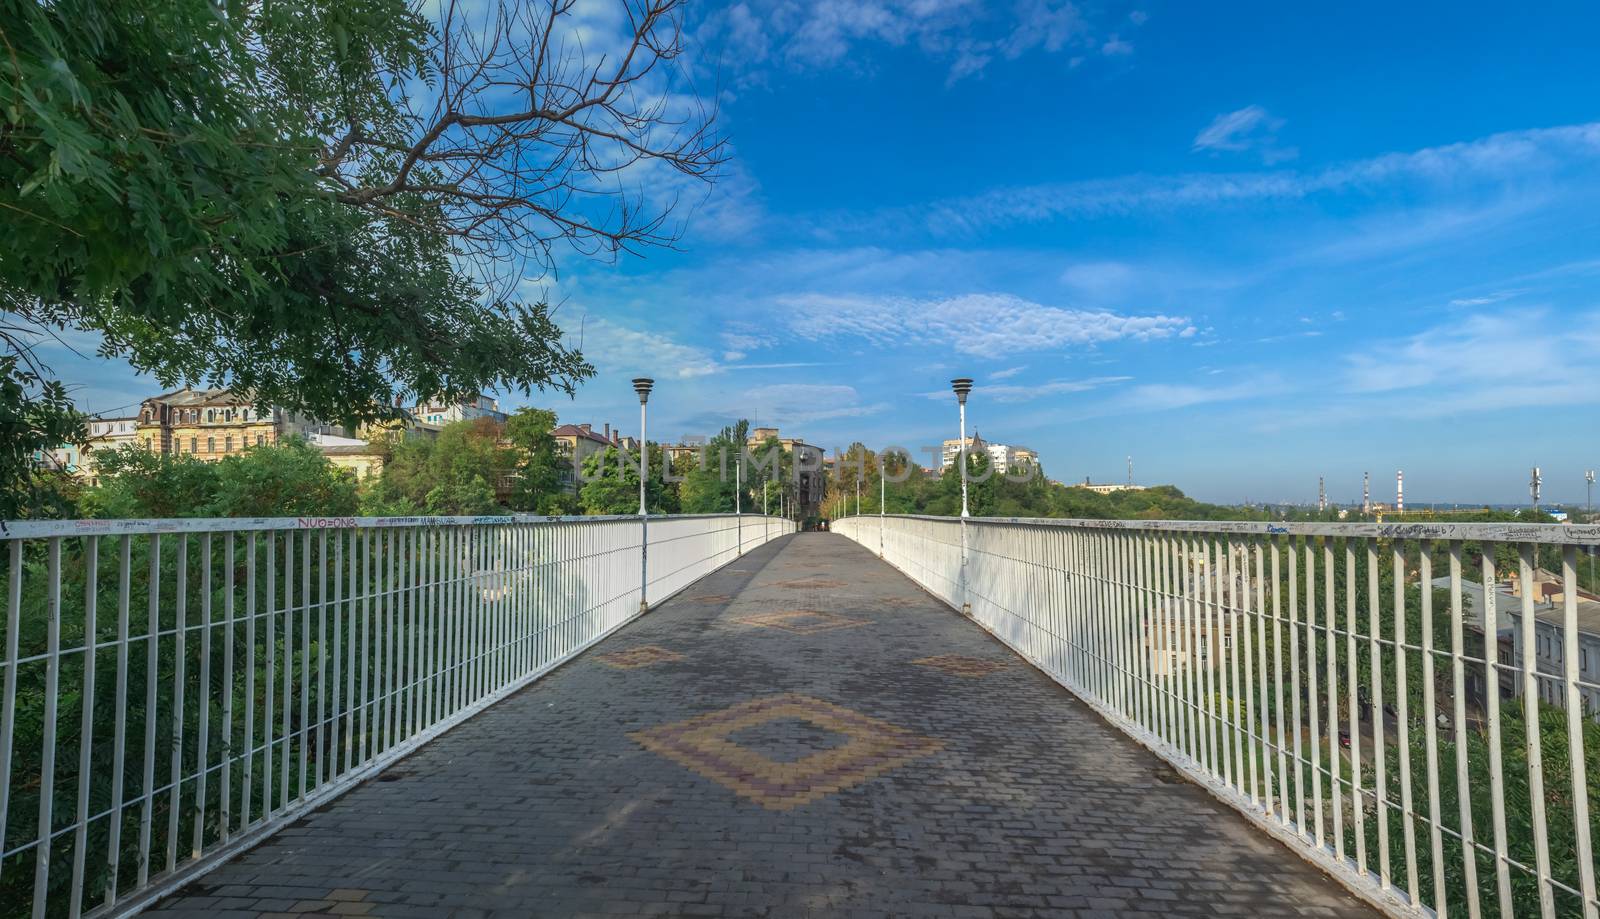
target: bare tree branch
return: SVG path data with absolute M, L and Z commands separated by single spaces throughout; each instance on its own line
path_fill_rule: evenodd
M 330 140 L 320 160 L 320 172 L 339 201 L 394 217 L 415 220 L 457 240 L 462 254 L 488 270 L 487 286 L 515 284 L 533 264 L 541 273 L 554 269 L 554 245 L 563 242 L 586 254 L 604 257 L 677 242 L 682 229 L 669 222 L 685 180 L 713 183 L 727 158 L 726 140 L 716 130 L 716 107 L 684 91 L 682 0 L 615 0 L 616 23 L 580 20 L 575 0 L 496 0 L 469 14 L 465 5 L 449 0 L 442 10 L 425 74 L 393 75 L 406 87 L 406 117 L 397 125 L 352 124 Z M 612 47 L 586 47 L 586 35 L 593 44 L 615 39 Z

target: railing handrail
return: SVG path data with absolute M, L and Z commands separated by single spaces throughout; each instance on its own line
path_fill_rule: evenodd
M 1600 524 L 1521 524 L 1501 522 L 1425 523 L 1273 522 L 1266 521 L 1160 520 L 1018 517 L 972 517 L 966 518 L 969 523 L 1039 525 L 1129 531 L 1208 533 L 1231 535 L 1351 537 L 1417 540 L 1446 540 L 1557 543 L 1567 545 L 1600 545 Z M 938 521 L 959 521 L 960 517 L 919 514 L 887 514 L 890 518 Z M 876 514 L 861 514 L 858 519 L 871 520 L 881 516 Z M 849 514 L 839 520 L 857 517 Z
M 540 523 L 625 521 L 638 521 L 641 515 L 572 515 L 556 516 L 521 514 L 498 515 L 433 516 L 427 515 L 386 517 L 354 516 L 98 519 L 51 520 L 0 520 L 0 539 L 20 538 L 27 539 L 55 537 L 215 532 L 226 531 L 239 532 L 308 529 L 342 529 L 433 526 L 438 527 Z M 742 516 L 761 519 L 763 514 L 746 512 L 742 514 L 727 513 L 705 514 L 650 514 L 651 519 L 693 519 Z

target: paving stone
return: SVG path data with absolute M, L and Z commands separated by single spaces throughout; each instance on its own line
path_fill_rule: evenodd
M 738 915 L 799 916 L 1371 916 L 1372 912 L 1331 880 L 1192 785 L 1157 780 L 1171 771 L 1061 688 L 862 548 L 832 533 L 788 536 L 707 577 L 584 655 L 420 749 L 379 780 L 361 786 L 150 910 L 152 916 L 196 916 L 225 896 L 262 914 L 314 907 L 329 913 L 389 917 Z

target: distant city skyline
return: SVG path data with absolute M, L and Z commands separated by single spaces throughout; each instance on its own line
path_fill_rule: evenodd
M 828 3 L 784 16 L 766 2 L 738 6 L 761 27 L 739 28 L 734 7 L 700 6 L 690 30 L 736 152 L 719 185 L 691 214 L 680 250 L 605 265 L 564 253 L 559 276 L 526 280 L 522 294 L 561 303 L 556 317 L 600 371 L 575 397 L 499 395 L 503 407 L 550 406 L 566 421 L 629 425 L 638 408 L 628 378 L 653 375 L 652 432 L 711 432 L 742 416 L 827 446 L 937 443 L 955 434 L 951 376 L 975 377 L 968 430 L 1036 449 L 1052 479 L 1120 481 L 1130 452 L 1142 483 L 1173 483 L 1203 501 L 1315 501 L 1320 475 L 1333 502 L 1359 501 L 1362 472 L 1372 472 L 1374 500 L 1392 500 L 1394 470 L 1406 470 L 1408 502 L 1527 503 L 1527 469 L 1544 469 L 1543 503 L 1583 504 L 1585 470 L 1600 466 L 1600 217 L 1600 79 L 1590 57 L 1600 10 L 1498 10 L 1491 16 L 1384 7 L 1208 9 L 1120 2 L 1092 10 L 1042 2 L 952 16 L 937 3 L 883 8 L 873 22 L 827 15 Z M 98 341 L 72 334 L 41 350 L 87 410 L 111 411 L 164 388 L 121 363 L 93 357 Z M 1538 48 L 1529 54 L 1483 55 L 1493 48 Z

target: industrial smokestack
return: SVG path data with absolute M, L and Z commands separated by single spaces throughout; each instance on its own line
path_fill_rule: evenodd
M 1364 472 L 1363 477 L 1362 511 L 1363 515 L 1371 513 L 1370 488 L 1370 472 Z
M 1403 470 L 1397 470 L 1397 495 L 1396 508 L 1397 512 L 1404 512 Z
M 1319 512 L 1327 510 L 1327 501 L 1325 489 L 1325 482 L 1323 477 L 1319 476 L 1318 497 L 1318 508 Z

